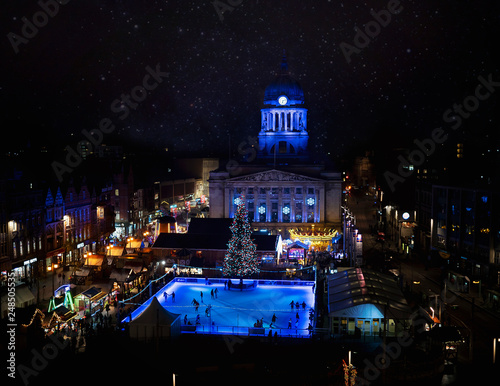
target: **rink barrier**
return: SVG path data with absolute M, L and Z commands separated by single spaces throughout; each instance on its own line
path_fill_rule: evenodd
M 221 326 L 213 325 L 215 326 L 199 325 L 181 325 L 181 333 L 208 335 L 225 335 L 246 336 L 267 337 L 270 331 L 272 331 L 273 336 L 276 331 L 280 337 L 310 338 L 314 335 L 314 330 L 310 333 L 308 329 L 286 328 L 273 328 L 253 327 L 231 326 Z
M 161 298 L 166 291 L 176 283 L 193 283 L 206 285 L 213 284 L 222 284 L 228 280 L 240 281 L 240 278 L 211 278 L 207 280 L 207 278 L 176 277 L 175 277 L 158 291 L 151 297 L 135 309 L 132 313 L 132 320 L 136 318 L 151 302 L 153 297 Z M 314 281 L 286 280 L 276 280 L 254 279 L 243 279 L 243 282 L 248 281 L 257 282 L 257 285 L 288 286 L 309 286 L 311 287 L 315 284 Z M 128 303 L 128 301 L 133 299 L 139 295 L 147 289 L 151 283 L 149 283 L 142 291 L 132 297 L 122 301 L 119 303 L 128 304 L 138 304 L 136 303 Z M 122 320 L 122 323 L 130 322 L 130 317 L 128 316 Z M 156 281 L 161 280 L 163 277 L 155 280 Z
M 255 279 L 258 284 L 282 285 L 313 285 L 315 281 L 287 280 L 269 280 Z M 126 304 L 130 304 L 129 301 L 139 296 L 151 286 L 152 284 L 164 279 L 170 273 L 166 273 L 159 278 L 150 280 L 147 286 L 143 288 L 140 292 L 126 299 L 118 301 L 119 303 Z M 167 284 L 184 281 L 185 282 L 195 282 L 197 283 L 201 280 L 206 280 L 206 278 L 175 277 Z M 222 283 L 229 279 L 234 280 L 238 280 L 240 279 L 226 278 L 212 278 L 208 280 L 215 283 Z M 315 267 L 313 266 L 298 268 L 299 271 L 304 270 L 312 269 Z M 279 273 L 286 272 L 288 271 L 269 271 L 261 270 L 260 272 Z M 190 268 L 190 266 L 178 265 L 180 267 Z M 221 268 L 207 268 L 210 269 L 214 269 L 219 271 Z M 243 279 L 246 280 L 254 280 L 252 279 Z M 280 284 L 274 284 L 276 283 L 282 283 Z

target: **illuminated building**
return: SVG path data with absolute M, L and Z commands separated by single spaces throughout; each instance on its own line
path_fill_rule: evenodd
M 324 236 L 331 240 L 336 229 L 340 229 L 341 219 L 341 174 L 328 169 L 323 163 L 313 162 L 308 151 L 307 110 L 304 106 L 304 93 L 299 83 L 289 75 L 286 57 L 284 55 L 279 72 L 266 89 L 261 112 L 261 123 L 258 135 L 258 149 L 250 148 L 246 149 L 248 157 L 239 162 L 234 162 L 233 168 L 218 169 L 210 173 L 209 183 L 210 195 L 210 218 L 232 218 L 239 202 L 244 201 L 254 230 L 272 234 L 279 234 L 285 239 L 291 238 L 292 234 L 300 239 L 303 233 L 314 231 L 316 237 Z M 327 248 L 325 242 L 322 249 Z

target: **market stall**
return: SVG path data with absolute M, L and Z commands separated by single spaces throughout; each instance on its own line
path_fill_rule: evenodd
M 74 302 L 81 317 L 82 316 L 88 313 L 92 315 L 97 312 L 103 310 L 104 306 L 104 302 L 107 294 L 104 292 L 102 292 L 100 288 L 92 287 L 74 297 Z

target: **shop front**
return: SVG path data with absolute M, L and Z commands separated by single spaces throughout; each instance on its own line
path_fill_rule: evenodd
M 37 265 L 38 263 L 38 258 L 35 257 L 31 259 L 19 262 L 13 263 L 11 270 L 14 274 L 15 281 L 19 283 L 23 282 L 24 283 L 29 283 L 33 281 L 36 276 Z

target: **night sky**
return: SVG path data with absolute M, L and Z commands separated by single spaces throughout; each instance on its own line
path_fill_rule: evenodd
M 368 146 L 383 152 L 385 147 L 411 145 L 412 139 L 429 137 L 434 127 L 451 125 L 443 121 L 443 112 L 473 93 L 479 83 L 478 76 L 500 81 L 498 62 L 500 2 L 496 1 L 420 0 L 399 2 L 400 9 L 366 46 L 350 56 L 349 64 L 339 45 L 343 42 L 354 46 L 355 27 L 362 29 L 375 18 L 369 12 L 387 10 L 388 1 L 232 1 L 236 6 L 224 13 L 222 21 L 212 1 L 64 0 L 53 17 L 43 18 L 38 2 L 17 0 L 1 3 L 0 24 L 2 29 L 0 98 L 1 120 L 4 133 L 13 133 L 16 138 L 2 141 L 1 152 L 16 151 L 27 147 L 46 146 L 54 159 L 62 159 L 66 145 L 74 147 L 83 138 L 80 132 L 97 128 L 101 119 L 108 118 L 117 126 L 113 132 L 104 136 L 103 143 L 148 149 L 168 148 L 172 152 L 217 155 L 232 150 L 249 135 L 256 136 L 260 128 L 260 110 L 265 88 L 273 80 L 285 48 L 291 75 L 301 83 L 305 93 L 311 149 L 338 158 Z M 470 138 L 497 133 L 499 124 L 498 105 L 500 90 L 497 86 L 497 91 L 481 102 L 461 128 L 475 134 Z M 169 74 L 123 119 L 112 108 L 113 102 L 143 82 L 147 66 Z M 22 38 L 23 17 L 32 22 L 35 15 L 42 26 L 32 37 L 14 47 L 12 33 Z M 500 144 L 490 141 L 494 152 Z

